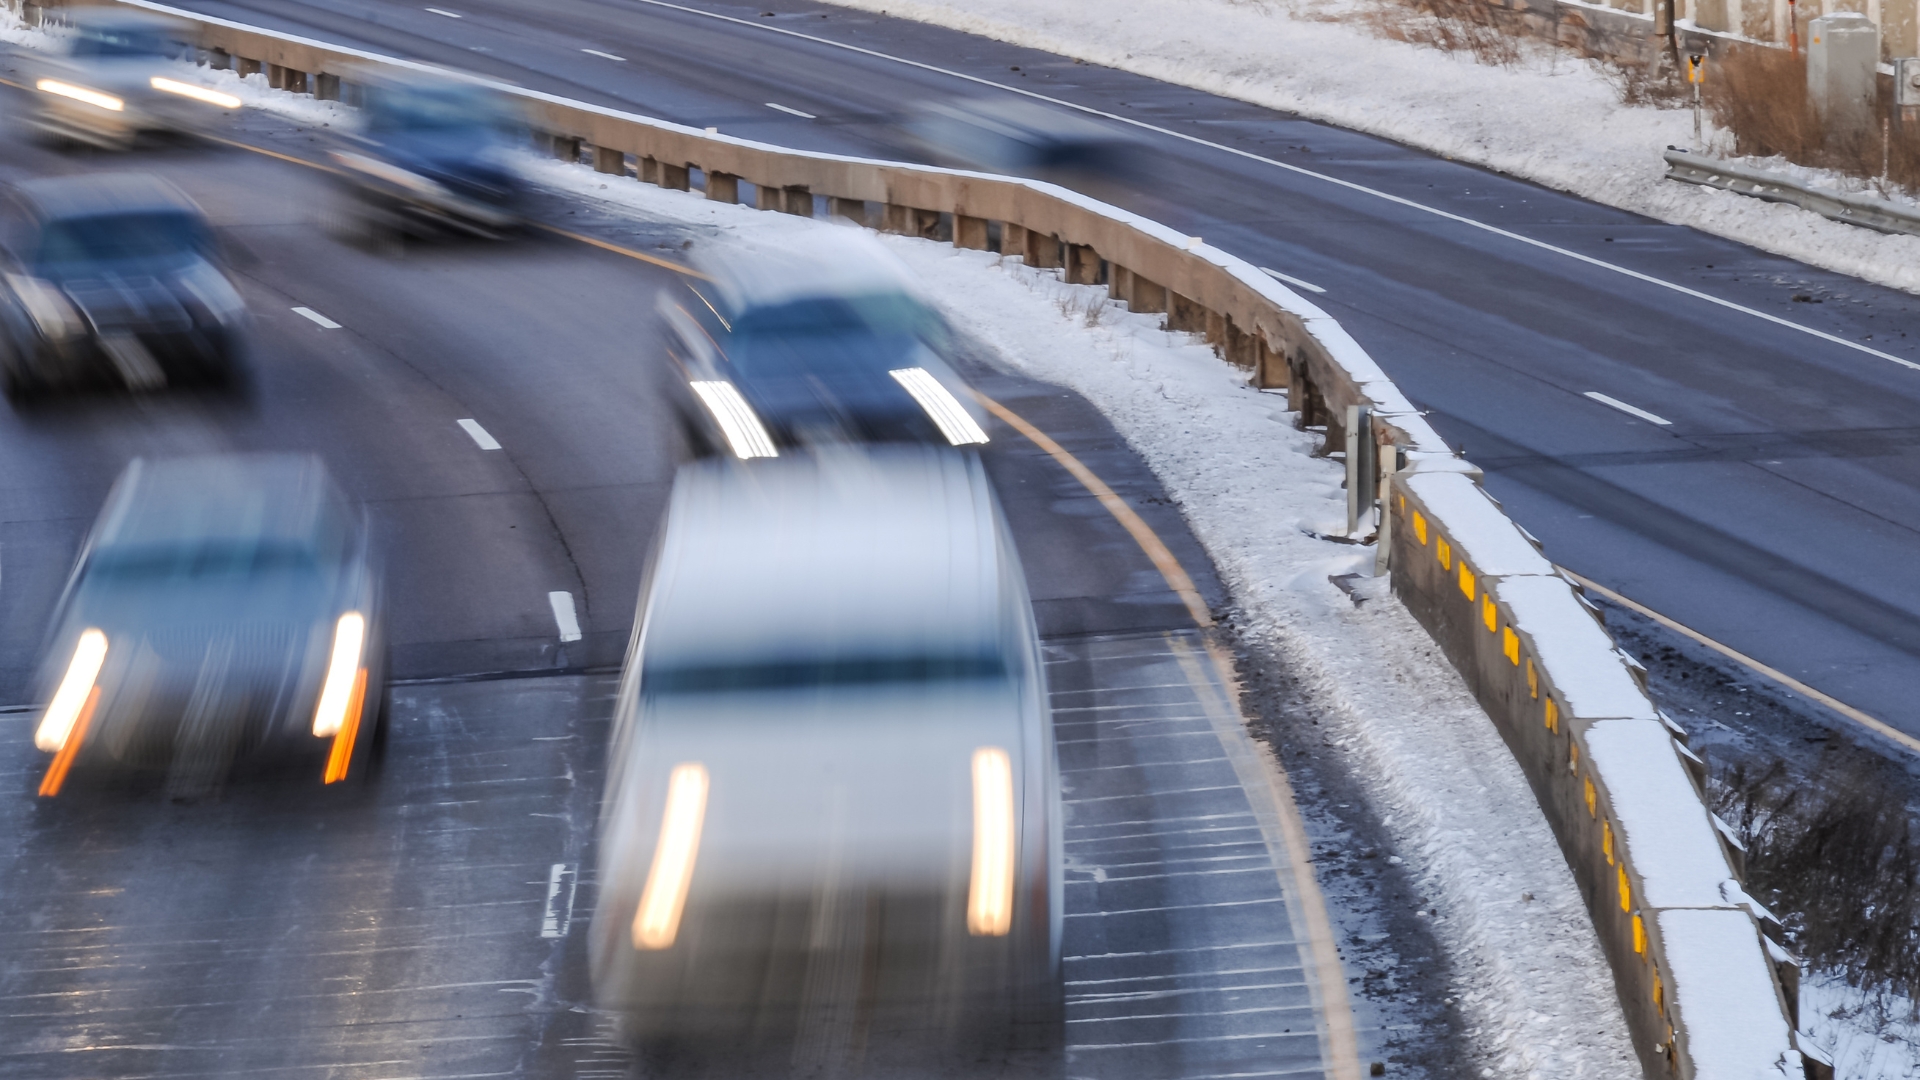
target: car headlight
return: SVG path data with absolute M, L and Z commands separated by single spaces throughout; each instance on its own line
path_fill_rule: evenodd
M 38 79 L 35 85 L 37 90 L 50 94 L 80 101 L 110 112 L 120 112 L 124 110 L 124 102 L 121 98 L 99 91 L 54 79 Z
M 366 634 L 366 618 L 358 611 L 350 611 L 340 616 L 336 624 L 328 666 L 312 723 L 312 733 L 315 737 L 331 738 L 337 735 L 346 723 L 350 712 L 357 712 L 359 696 L 364 693 L 362 663 Z
M 452 194 L 440 183 L 398 166 L 358 153 L 335 151 L 331 155 L 336 162 L 352 170 L 397 186 L 415 195 L 430 198 L 448 198 Z
M 743 459 L 778 456 L 778 452 L 760 419 L 733 384 L 722 380 L 693 380 L 689 385 L 716 420 L 736 457 Z
M 949 390 L 923 367 L 890 370 L 890 375 L 903 386 L 939 428 L 950 444 L 955 446 L 981 444 L 989 441 L 986 433 Z
M 39 333 L 49 341 L 60 342 L 83 333 L 87 324 L 79 312 L 58 286 L 43 280 L 23 275 L 7 275 L 8 285 L 34 323 Z
M 164 92 L 177 95 L 229 110 L 240 109 L 243 103 L 238 97 L 193 84 L 155 75 L 149 81 L 151 88 Z
M 669 948 L 677 936 L 699 847 L 710 783 L 706 768 L 698 762 L 678 764 L 671 773 L 660 836 L 630 933 L 636 949 L 657 950 Z
M 89 628 L 81 633 L 68 667 L 35 732 L 35 746 L 45 752 L 58 752 L 65 746 L 79 720 L 95 693 L 97 679 L 108 650 L 108 640 L 101 629 Z
M 1010 758 L 1006 750 L 996 747 L 977 748 L 972 758 L 974 828 L 972 865 L 967 913 L 968 931 L 977 936 L 1006 936 L 1012 925 L 1016 849 L 1014 788 Z

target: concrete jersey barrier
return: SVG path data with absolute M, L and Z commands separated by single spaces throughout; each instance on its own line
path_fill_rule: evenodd
M 1248 263 L 1170 228 L 1049 183 L 784 149 L 491 82 L 520 102 L 541 142 L 565 160 L 589 156 L 597 170 L 687 191 L 700 173 L 707 198 L 738 202 L 744 180 L 762 209 L 813 216 L 817 210 L 865 222 L 871 210 L 885 229 L 984 250 L 997 221 L 1002 251 L 1086 285 L 1102 285 L 1133 310 L 1165 313 L 1168 329 L 1197 332 L 1261 386 L 1285 386 L 1301 427 L 1326 430 L 1326 448 L 1371 444 L 1379 453 L 1348 453 L 1349 484 L 1381 493 L 1378 543 L 1390 562 L 1395 593 L 1432 634 L 1485 707 L 1528 777 L 1591 909 L 1646 1075 L 1653 1080 L 1754 1080 L 1828 1074 L 1796 1048 L 1798 964 L 1778 943 L 1779 923 L 1741 888 L 1741 852 L 1703 803 L 1704 767 L 1647 697 L 1638 667 L 1614 646 L 1589 604 L 1479 486 L 1477 469 L 1456 458 L 1374 361 L 1332 318 Z M 253 28 L 140 0 L 110 1 L 174 16 L 196 27 L 203 62 L 266 75 L 275 87 L 352 101 L 354 73 L 375 66 L 430 70 L 424 65 Z

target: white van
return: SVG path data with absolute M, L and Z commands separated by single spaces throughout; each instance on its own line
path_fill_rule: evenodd
M 773 1072 L 887 1076 L 1040 1076 L 1060 1069 L 1062 871 L 1058 774 L 1038 640 L 1022 572 L 1000 509 L 977 458 L 950 451 L 904 447 L 750 463 L 699 462 L 681 471 L 642 600 L 617 702 L 601 825 L 598 898 L 590 943 L 595 998 L 643 1048 L 672 1059 L 725 1061 L 726 1075 L 748 1075 L 747 1059 L 761 1058 Z

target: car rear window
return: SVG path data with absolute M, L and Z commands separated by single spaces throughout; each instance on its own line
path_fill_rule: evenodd
M 921 684 L 1004 679 L 1008 670 L 1003 658 L 995 653 L 969 655 L 905 654 L 759 660 L 735 663 L 647 665 L 642 669 L 642 692 L 650 696 L 768 691 L 785 691 L 898 684 Z

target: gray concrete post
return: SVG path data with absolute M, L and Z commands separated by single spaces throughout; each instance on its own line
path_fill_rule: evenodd
M 1181 331 L 1197 333 L 1205 333 L 1207 314 L 1203 306 L 1196 301 L 1169 290 L 1169 315 L 1166 327 L 1171 331 Z
M 243 79 L 251 75 L 259 73 L 263 70 L 262 61 L 243 57 L 234 57 L 234 71 Z
M 562 135 L 554 135 L 552 139 L 552 151 L 555 158 L 564 162 L 573 163 L 579 160 L 581 145 L 581 139 Z
M 1159 313 L 1168 311 L 1168 289 L 1136 273 L 1132 272 L 1126 298 L 1132 311 L 1147 313 Z
M 784 188 L 784 212 L 791 215 L 811 218 L 814 214 L 814 198 L 811 189 L 805 186 L 796 185 Z
M 708 171 L 706 175 L 705 195 L 708 200 L 734 203 L 738 203 L 738 176 L 722 172 Z
M 1876 79 L 1879 50 L 1879 30 L 1865 15 L 1854 12 L 1838 12 L 1810 20 L 1807 56 L 1807 80 L 1809 99 L 1830 141 L 1864 138 L 1876 129 Z
M 866 222 L 867 212 L 865 200 L 842 198 L 837 196 L 829 198 L 829 216 L 848 220 L 863 226 Z
M 626 175 L 625 154 L 621 151 L 600 146 L 593 146 L 594 168 L 597 173 L 613 175 Z
M 317 99 L 337 101 L 341 100 L 341 82 L 338 74 L 321 73 L 315 77 L 315 88 L 314 92 Z
M 1131 270 L 1118 264 L 1113 264 L 1109 266 L 1108 283 L 1110 298 L 1130 305 L 1133 274 Z
M 1066 244 L 1066 254 L 1065 277 L 1068 283 L 1087 285 L 1097 284 L 1100 265 L 1100 258 L 1093 248 L 1087 245 Z
M 687 165 L 657 162 L 657 184 L 662 188 L 686 192 L 690 190 L 690 169 Z

